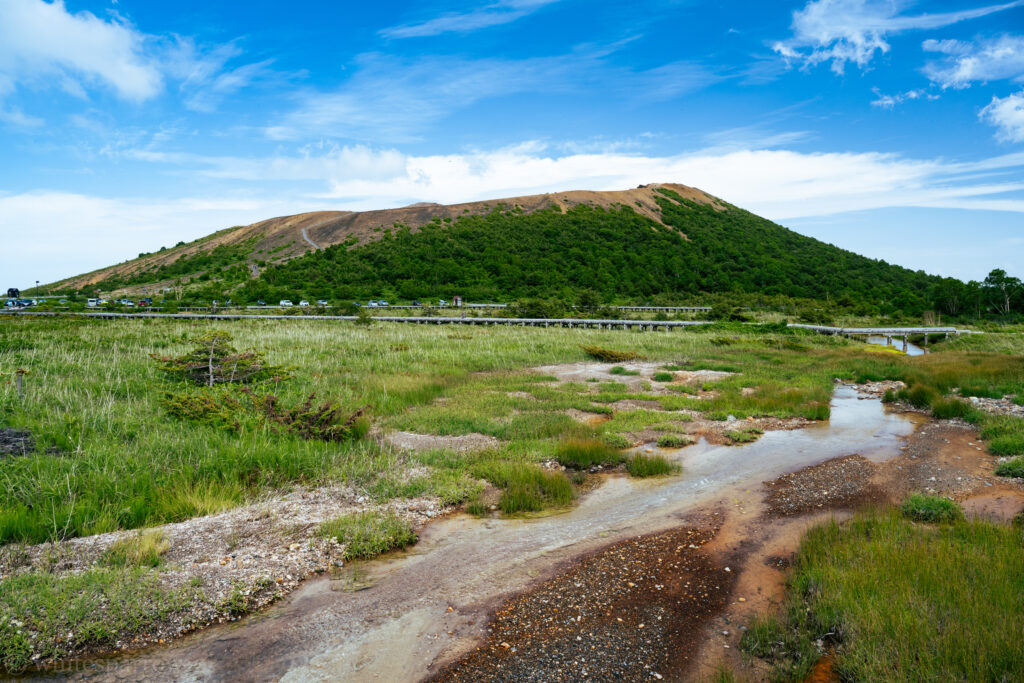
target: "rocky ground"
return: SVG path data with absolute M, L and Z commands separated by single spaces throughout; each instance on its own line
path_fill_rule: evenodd
M 2 428 L 0 431 L 0 457 L 11 455 L 20 455 L 30 452 L 34 449 L 34 442 L 30 432 L 8 428 Z
M 226 600 L 234 594 L 244 602 L 245 612 L 260 609 L 294 589 L 305 577 L 343 564 L 344 545 L 318 535 L 319 523 L 340 515 L 375 510 L 392 510 L 418 529 L 443 512 L 440 502 L 430 499 L 400 499 L 379 506 L 349 487 L 328 487 L 313 489 L 300 488 L 264 501 L 221 513 L 152 528 L 171 543 L 156 574 L 163 589 L 181 589 L 198 585 L 199 591 L 188 590 L 190 598 L 185 608 L 172 613 L 153 630 L 116 646 L 125 649 L 168 640 L 203 626 L 238 619 Z M 38 570 L 60 574 L 77 573 L 91 568 L 115 542 L 138 533 L 130 530 L 31 546 L 8 545 L 0 549 L 0 580 L 20 572 Z M 73 637 L 67 645 L 67 656 L 87 654 L 76 649 Z

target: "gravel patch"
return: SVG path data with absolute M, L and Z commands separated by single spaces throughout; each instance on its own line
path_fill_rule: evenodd
M 461 452 L 467 452 L 499 447 L 500 441 L 494 437 L 477 433 L 455 436 L 444 436 L 406 432 L 390 432 L 383 437 L 386 442 L 400 450 L 420 451 L 446 449 Z
M 771 482 L 765 482 L 767 514 L 775 516 L 795 516 L 830 508 L 851 508 L 868 502 L 883 499 L 883 493 L 870 482 L 874 471 L 872 463 L 861 456 L 855 455 L 832 460 L 785 475 Z
M 34 441 L 30 432 L 26 431 L 9 428 L 4 428 L 0 430 L 0 457 L 7 455 L 23 455 L 34 450 Z
M 726 606 L 736 575 L 733 570 L 716 562 L 701 548 L 713 538 L 718 529 L 684 528 L 618 543 L 573 565 L 568 571 L 509 601 L 495 612 L 486 643 L 466 658 L 441 673 L 433 680 L 486 682 L 623 681 L 652 681 L 677 678 L 695 659 L 702 637 L 702 626 Z

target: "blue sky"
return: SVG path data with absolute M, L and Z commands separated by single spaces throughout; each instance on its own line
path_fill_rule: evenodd
M 786 2 L 649 0 L 607 4 L 590 0 L 509 0 L 352 3 L 254 0 L 248 3 L 0 0 L 0 286 L 26 285 L 83 272 L 233 225 L 309 210 L 387 208 L 419 201 L 454 202 L 569 189 L 623 189 L 647 182 L 678 182 L 698 187 L 804 233 L 877 258 L 963 279 L 981 279 L 994 266 L 1024 276 L 1024 2 L 829 0 Z

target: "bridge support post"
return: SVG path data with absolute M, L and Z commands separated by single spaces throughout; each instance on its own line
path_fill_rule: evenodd
M 903 337 L 902 349 L 903 353 L 907 353 L 908 349 L 908 335 L 904 334 Z

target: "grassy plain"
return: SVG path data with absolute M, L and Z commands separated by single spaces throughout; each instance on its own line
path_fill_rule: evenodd
M 0 324 L 0 426 L 28 430 L 36 437 L 36 451 L 24 457 L 5 457 L 0 465 L 0 543 L 40 541 L 176 521 L 236 506 L 279 488 L 334 480 L 364 488 L 380 499 L 434 493 L 450 503 L 468 499 L 479 490 L 478 478 L 511 482 L 515 471 L 530 479 L 537 462 L 554 459 L 567 440 L 600 440 L 621 447 L 621 435 L 651 424 L 673 433 L 662 411 L 619 410 L 605 423 L 584 424 L 567 415 L 570 408 L 598 415 L 613 413 L 609 405 L 623 399 L 654 400 L 665 410 L 696 410 L 713 419 L 759 415 L 826 419 L 834 379 L 903 379 L 943 394 L 955 386 L 973 394 L 1023 393 L 1024 366 L 1005 352 L 1019 342 L 982 337 L 950 343 L 950 350 L 915 359 L 840 338 L 790 333 L 768 326 L 721 326 L 697 331 L 635 332 L 504 327 L 457 329 L 379 323 L 368 327 L 312 320 L 274 321 L 89 320 L 4 318 Z M 498 448 L 470 455 L 443 450 L 404 455 L 369 438 L 341 443 L 306 440 L 258 419 L 242 419 L 237 431 L 169 416 L 160 400 L 177 387 L 160 373 L 150 354 L 172 355 L 187 352 L 190 340 L 212 330 L 231 332 L 236 347 L 259 349 L 272 363 L 292 369 L 293 379 L 268 387 L 285 405 L 298 405 L 311 394 L 354 411 L 364 406 L 376 427 L 442 435 L 481 433 L 498 438 Z M 619 383 L 562 383 L 525 369 L 537 365 L 588 360 L 580 345 L 597 345 L 663 361 L 669 367 L 737 372 L 703 387 L 717 390 L 713 398 L 695 399 L 683 385 L 668 385 L 678 391 L 656 394 Z M 1021 421 L 979 419 L 995 441 L 1012 454 Z M 24 369 L 24 398 L 19 398 L 12 373 Z M 570 502 L 563 492 L 544 494 L 550 504 Z M 998 352 L 957 351 L 969 342 Z M 410 479 L 405 472 L 413 466 L 426 472 Z

